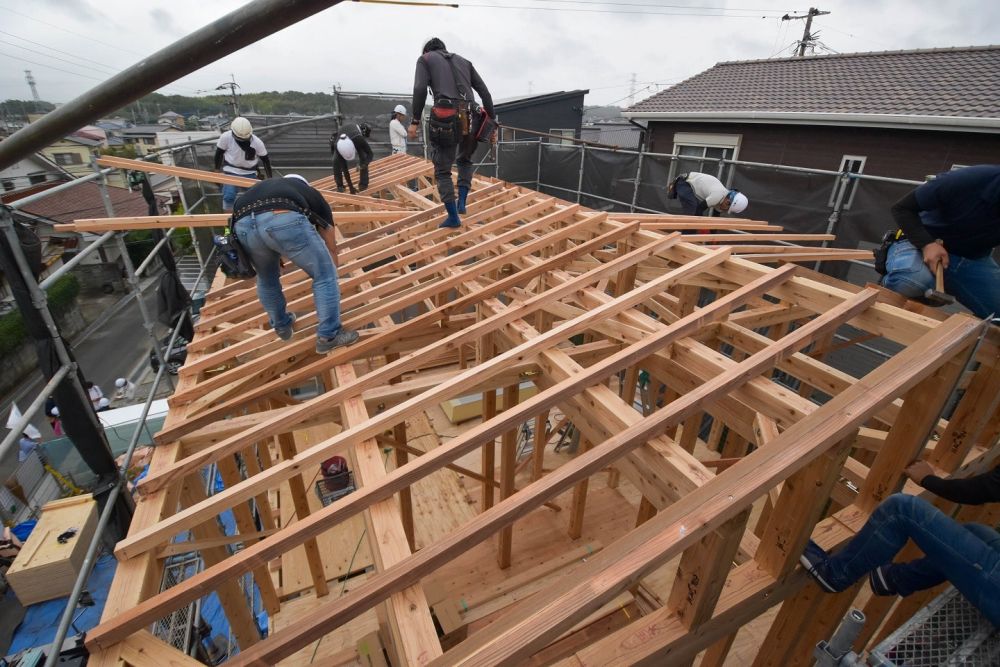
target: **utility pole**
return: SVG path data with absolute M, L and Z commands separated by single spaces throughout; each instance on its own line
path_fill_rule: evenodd
M 215 90 L 224 90 L 228 89 L 230 91 L 231 99 L 229 103 L 232 108 L 233 117 L 237 117 L 240 116 L 239 103 L 238 98 L 236 93 L 236 89 L 241 87 L 235 82 L 235 77 L 231 73 L 231 81 L 218 85 Z
M 811 34 L 811 28 L 813 17 L 830 14 L 830 11 L 822 11 L 816 8 L 811 7 L 806 15 L 802 16 L 791 16 L 786 14 L 782 17 L 782 21 L 805 19 L 805 25 L 803 35 L 798 45 L 798 50 L 796 55 L 799 57 L 804 57 L 807 46 L 812 46 L 815 40 L 815 35 Z
M 636 89 L 637 81 L 637 77 L 636 73 L 632 73 L 630 80 L 630 89 L 628 101 L 628 106 L 630 107 L 634 105 L 635 101 Z

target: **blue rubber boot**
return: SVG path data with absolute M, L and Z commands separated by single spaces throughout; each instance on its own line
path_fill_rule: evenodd
M 458 206 L 457 210 L 459 214 L 466 214 L 466 203 L 469 191 L 468 187 L 460 186 L 458 190 L 459 194 L 458 199 Z
M 446 219 L 439 227 L 444 228 L 457 228 L 461 227 L 461 221 L 458 214 L 457 204 L 454 200 L 450 202 L 445 202 L 445 207 L 448 213 L 448 217 Z

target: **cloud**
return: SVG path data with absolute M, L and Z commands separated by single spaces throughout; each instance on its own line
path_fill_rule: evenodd
M 75 18 L 92 23 L 108 20 L 108 17 L 101 11 L 91 6 L 87 0 L 42 0 L 43 4 L 47 5 L 55 10 L 63 12 Z
M 162 8 L 154 8 L 149 13 L 151 23 L 154 28 L 161 31 L 166 32 L 178 37 L 183 36 L 187 31 L 176 23 L 172 14 Z

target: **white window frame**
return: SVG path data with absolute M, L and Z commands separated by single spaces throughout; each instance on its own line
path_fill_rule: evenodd
M 563 137 L 567 137 L 560 140 L 556 140 L 549 136 L 549 143 L 553 143 L 557 145 L 572 146 L 577 143 L 571 139 L 576 139 L 576 131 L 572 128 L 553 128 L 549 130 L 549 134 L 557 134 Z
M 673 139 L 673 154 L 679 156 L 681 147 L 719 148 L 732 151 L 732 156 L 728 159 L 737 160 L 743 135 L 678 132 L 676 132 Z M 728 170 L 723 163 L 717 163 L 717 168 L 714 174 L 727 186 L 731 185 L 732 173 L 732 165 L 728 165 Z M 678 160 L 674 159 L 671 164 L 668 182 L 672 182 L 676 176 Z M 697 159 L 697 156 L 683 156 L 689 159 Z M 704 159 L 704 149 L 701 155 Z
M 841 176 L 837 176 L 832 189 L 828 204 L 831 208 L 835 206 L 841 187 L 850 187 L 849 193 L 842 202 L 841 210 L 846 210 L 850 208 L 856 193 L 859 181 L 856 179 L 849 179 L 844 183 Z M 848 162 L 860 162 L 860 166 L 857 172 L 851 172 L 858 174 L 863 174 L 865 165 L 867 160 L 867 156 L 851 155 L 843 155 L 838 172 L 844 173 L 848 168 Z

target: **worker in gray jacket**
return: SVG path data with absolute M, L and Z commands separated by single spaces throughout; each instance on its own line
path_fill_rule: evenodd
M 435 37 L 426 42 L 416 65 L 413 99 L 413 115 L 408 133 L 411 140 L 415 140 L 426 100 L 428 86 L 433 93 L 434 103 L 429 119 L 428 135 L 439 195 L 449 214 L 442 227 L 458 228 L 461 224 L 459 214 L 464 212 L 472 177 L 472 156 L 476 148 L 477 141 L 470 128 L 473 116 L 478 110 L 472 91 L 478 92 L 483 107 L 491 118 L 495 118 L 492 98 L 486 85 L 470 61 L 459 55 L 448 52 L 443 41 Z M 457 202 L 451 171 L 457 157 L 459 173 Z

